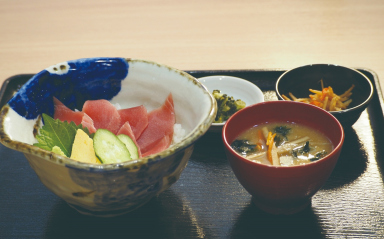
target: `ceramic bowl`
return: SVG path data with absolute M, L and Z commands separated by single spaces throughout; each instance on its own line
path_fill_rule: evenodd
M 199 81 L 208 88 L 208 90 L 212 93 L 213 90 L 221 90 L 221 92 L 230 96 L 233 96 L 234 99 L 240 99 L 244 101 L 247 106 L 264 101 L 264 97 L 263 93 L 260 88 L 251 82 L 247 80 L 237 77 L 221 75 L 216 75 L 212 76 L 209 76 L 198 78 Z M 221 123 L 213 123 L 209 130 L 213 132 L 221 132 L 225 122 Z
M 13 97 L 1 110 L 1 122 L 0 137 L 2 143 L 10 148 L 24 153 L 31 166 L 35 171 L 44 185 L 78 211 L 85 214 L 108 217 L 123 214 L 135 209 L 148 202 L 151 198 L 165 190 L 178 180 L 192 153 L 194 144 L 209 128 L 214 119 L 217 110 L 215 100 L 202 84 L 193 77 L 182 71 L 154 62 L 134 59 L 116 58 L 86 58 L 60 63 L 49 67 L 32 77 Z M 172 145 L 165 151 L 136 160 L 115 164 L 92 164 L 82 163 L 56 154 L 31 145 L 36 142 L 34 134 L 39 123 L 39 118 L 42 113 L 53 114 L 53 104 L 52 96 L 58 98 L 69 107 L 73 109 L 81 109 L 84 101 L 91 99 L 106 99 L 114 104 L 118 103 L 123 109 L 143 104 L 149 111 L 162 105 L 170 92 L 173 96 L 176 122 L 180 124 L 185 131 L 185 137 L 179 142 Z
M 310 93 L 308 89 L 314 89 L 321 90 L 321 85 L 320 80 L 323 80 L 325 87 L 331 86 L 336 94 L 342 94 L 354 84 L 355 86 L 351 95 L 352 102 L 347 109 L 339 111 L 330 111 L 341 123 L 345 127 L 350 127 L 358 120 L 361 114 L 371 101 L 374 90 L 371 81 L 362 73 L 355 69 L 337 65 L 327 64 L 315 64 L 311 65 L 307 65 L 289 70 L 282 74 L 278 79 L 276 83 L 276 89 L 277 95 L 280 100 L 285 100 L 281 97 L 284 93 L 287 97 L 289 92 L 299 98 L 308 98 Z
M 329 113 L 313 105 L 289 101 L 268 101 L 247 107 L 239 111 L 229 118 L 223 128 L 222 137 L 225 146 L 225 150 L 228 160 L 233 171 L 240 183 L 252 196 L 252 200 L 256 206 L 269 213 L 276 214 L 291 214 L 299 212 L 305 208 L 310 204 L 312 196 L 322 187 L 331 174 L 338 160 L 344 140 L 344 133 L 343 128 L 337 119 Z M 295 166 L 273 166 L 251 161 L 243 157 L 231 148 L 230 144 L 237 138 L 239 134 L 252 127 L 261 124 L 269 122 L 293 122 L 311 127 L 316 129 L 324 134 L 328 137 L 334 146 L 334 150 L 322 159 L 308 164 Z

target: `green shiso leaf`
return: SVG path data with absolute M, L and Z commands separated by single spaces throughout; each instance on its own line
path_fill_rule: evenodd
M 77 125 L 73 122 L 68 123 L 67 121 L 61 121 L 58 119 L 54 119 L 46 114 L 42 113 L 44 124 L 40 130 L 39 129 L 39 133 L 35 138 L 39 141 L 33 145 L 49 151 L 51 151 L 56 146 L 60 148 L 63 153 L 68 157 L 70 157 L 74 140 L 77 130 L 77 129 L 81 129 L 89 135 L 89 131 L 86 127 L 82 127 L 82 125 Z

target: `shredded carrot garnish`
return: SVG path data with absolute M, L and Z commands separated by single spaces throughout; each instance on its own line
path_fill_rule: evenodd
M 259 130 L 258 133 L 258 143 L 257 141 L 256 146 L 258 150 L 262 150 L 263 148 L 264 138 L 263 134 L 261 130 Z
M 322 93 L 320 99 L 322 102 L 324 99 L 327 95 L 329 91 L 329 88 L 323 88 Z
M 321 107 L 322 103 L 316 100 L 314 100 L 309 103 L 312 104 L 316 106 Z
M 309 91 L 314 94 L 309 94 L 309 98 L 296 98 L 290 91 L 289 94 L 290 98 L 282 94 L 282 98 L 294 101 L 308 103 L 317 106 L 325 110 L 330 111 L 338 111 L 346 109 L 353 100 L 349 98 L 352 94 L 352 89 L 356 86 L 352 85 L 347 91 L 340 95 L 335 94 L 331 86 L 324 87 L 323 80 L 321 80 L 321 87 L 322 87 L 321 91 L 312 89 L 309 89 Z
M 270 133 L 269 131 L 267 140 L 266 145 L 268 146 L 267 157 L 271 164 L 273 165 L 272 152 L 272 148 L 274 143 L 274 139 L 276 135 L 276 133 L 274 134 L 273 135 L 271 131 Z

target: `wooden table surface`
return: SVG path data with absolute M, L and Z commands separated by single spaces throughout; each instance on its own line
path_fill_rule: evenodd
M 287 69 L 311 63 L 330 63 L 353 67 L 363 67 L 375 71 L 378 75 L 384 90 L 384 0 L 323 0 L 315 1 L 293 0 L 289 1 L 277 0 L 240 0 L 236 1 L 222 0 L 202 0 L 186 1 L 166 0 L 162 1 L 150 0 L 133 1 L 113 0 L 106 1 L 76 0 L 59 1 L 51 0 L 18 1 L 0 0 L 0 83 L 10 76 L 22 73 L 36 73 L 53 64 L 79 58 L 105 56 L 116 56 L 151 60 L 185 70 L 252 69 L 263 69 L 278 68 Z

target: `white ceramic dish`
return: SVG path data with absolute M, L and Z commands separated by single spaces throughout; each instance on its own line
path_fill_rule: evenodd
M 247 80 L 240 78 L 231 76 L 219 75 L 212 76 L 202 77 L 198 79 L 202 84 L 206 86 L 211 93 L 216 89 L 230 96 L 234 97 L 234 99 L 239 99 L 243 100 L 246 104 L 248 106 L 264 101 L 264 97 L 263 93 L 260 88 L 251 82 Z M 209 129 L 209 131 L 217 132 L 221 132 L 223 126 L 224 126 L 225 122 L 223 123 L 213 123 Z

